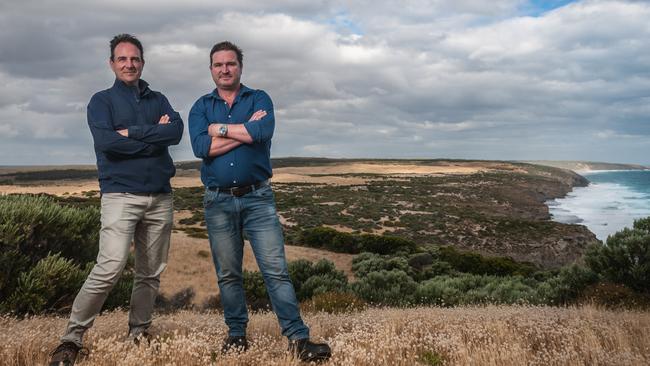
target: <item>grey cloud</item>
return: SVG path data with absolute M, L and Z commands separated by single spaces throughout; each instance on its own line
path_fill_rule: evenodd
M 163 91 L 185 119 L 194 100 L 214 87 L 207 67 L 209 49 L 215 42 L 229 38 L 245 49 L 244 84 L 267 90 L 275 102 L 277 121 L 273 147 L 274 156 L 301 155 L 344 157 L 443 157 L 513 159 L 601 159 L 646 163 L 648 102 L 647 91 L 650 87 L 649 4 L 643 2 L 581 1 L 535 17 L 520 16 L 524 0 L 501 0 L 496 2 L 423 0 L 388 2 L 303 1 L 291 0 L 263 3 L 250 1 L 222 2 L 119 1 L 85 3 L 63 1 L 52 7 L 31 0 L 0 7 L 0 81 L 9 87 L 0 91 L 0 164 L 34 162 L 93 162 L 92 141 L 85 125 L 85 106 L 92 93 L 112 85 L 113 76 L 107 65 L 109 37 L 120 32 L 133 32 L 144 42 L 146 63 L 143 76 L 155 90 Z M 187 136 L 172 152 L 176 159 L 192 159 Z M 51 147 L 57 154 L 40 154 Z

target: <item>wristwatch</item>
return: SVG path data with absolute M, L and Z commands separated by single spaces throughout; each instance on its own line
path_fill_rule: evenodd
M 228 132 L 228 128 L 227 125 L 224 124 L 219 127 L 218 132 L 220 137 L 226 137 Z

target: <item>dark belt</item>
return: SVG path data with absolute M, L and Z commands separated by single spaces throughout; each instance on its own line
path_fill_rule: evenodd
M 129 194 L 140 196 L 156 196 L 162 194 L 166 194 L 163 192 L 126 192 Z
M 268 185 L 270 181 L 266 180 L 265 181 L 259 182 L 252 185 L 224 188 L 213 186 L 207 187 L 211 191 L 229 194 L 236 197 L 240 197 L 253 191 L 259 189 Z

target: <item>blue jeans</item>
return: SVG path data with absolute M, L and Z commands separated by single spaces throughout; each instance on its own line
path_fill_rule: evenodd
M 266 288 L 274 311 L 278 319 L 283 334 L 291 340 L 309 338 L 309 330 L 301 318 L 294 288 L 289 276 L 285 254 L 282 230 L 276 210 L 273 192 L 270 186 L 264 186 L 240 197 L 236 197 L 224 192 L 217 192 L 206 189 L 204 199 L 205 216 L 213 259 L 217 274 L 221 300 L 224 311 L 225 323 L 229 328 L 229 336 L 245 336 L 248 316 L 243 285 L 242 263 L 243 257 L 243 232 L 247 236 L 264 279 Z

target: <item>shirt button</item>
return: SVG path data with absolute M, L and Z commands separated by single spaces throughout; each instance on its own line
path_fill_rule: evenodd
M 233 180 L 233 183 L 236 184 L 238 182 L 235 180 Z
M 231 117 L 231 115 L 228 115 L 229 120 Z
M 230 163 L 231 168 L 233 165 L 234 167 L 234 163 Z

